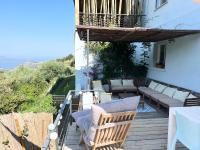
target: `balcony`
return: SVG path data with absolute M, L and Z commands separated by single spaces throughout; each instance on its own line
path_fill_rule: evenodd
M 142 20 L 144 16 L 145 15 L 136 15 L 118 14 L 114 14 L 96 13 L 90 13 L 88 14 L 84 13 L 80 13 L 79 16 L 79 25 L 87 26 L 102 27 L 108 27 L 110 28 L 115 27 L 130 28 L 137 27 L 141 27 L 142 25 Z

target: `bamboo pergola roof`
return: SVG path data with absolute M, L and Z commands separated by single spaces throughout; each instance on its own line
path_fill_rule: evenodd
M 105 27 L 89 26 L 80 25 L 76 27 L 81 40 L 87 41 L 87 31 L 89 28 L 89 40 L 91 41 L 95 41 L 114 42 L 120 41 L 129 42 L 155 42 L 172 39 L 179 37 L 185 36 L 187 35 L 200 33 L 200 30 L 191 30 L 167 29 L 163 29 L 151 28 L 153 29 L 148 28 L 138 27 L 132 28 L 112 27 Z

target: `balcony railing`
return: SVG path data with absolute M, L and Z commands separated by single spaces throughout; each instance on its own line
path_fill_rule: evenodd
M 99 13 L 95 14 L 89 13 L 91 14 L 80 13 L 79 16 L 80 16 L 79 21 L 79 25 L 95 26 L 102 27 L 123 27 L 127 28 L 140 27 L 142 26 L 142 20 L 144 16 L 145 15 L 136 15 L 118 14 L 107 14 Z
M 61 97 L 65 97 L 62 102 L 60 100 L 57 102 L 61 102 L 60 106 L 60 108 L 53 123 L 48 126 L 48 136 L 47 136 L 41 149 L 41 150 L 45 150 L 54 149 L 58 150 L 62 149 L 64 142 L 65 137 L 67 132 L 68 126 L 71 120 L 72 106 L 72 102 L 74 98 L 78 94 L 86 92 L 104 92 L 100 90 L 84 90 L 78 91 L 74 90 L 70 90 L 67 95 L 66 97 L 63 95 L 59 96 Z M 52 145 L 50 144 L 53 143 Z

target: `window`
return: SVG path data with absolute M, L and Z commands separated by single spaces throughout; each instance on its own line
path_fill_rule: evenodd
M 167 3 L 167 0 L 156 0 L 156 9 L 162 6 Z
M 154 65 L 157 69 L 158 68 L 164 69 L 165 67 L 166 52 L 166 44 L 156 44 L 154 48 Z

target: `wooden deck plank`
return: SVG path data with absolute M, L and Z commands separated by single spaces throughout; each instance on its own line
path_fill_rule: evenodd
M 128 133 L 128 135 L 124 145 L 124 150 L 166 150 L 167 148 L 167 142 L 168 122 L 168 118 L 166 118 L 166 113 L 165 115 L 157 113 L 138 113 L 137 117 L 133 122 L 131 127 Z M 79 140 L 80 132 L 76 130 L 76 126 L 73 122 L 72 126 L 69 126 L 67 134 L 63 148 L 63 150 L 86 150 L 85 146 L 83 145 L 79 146 Z M 188 150 L 188 149 L 184 147 L 179 141 L 176 145 L 176 149 L 179 150 Z

